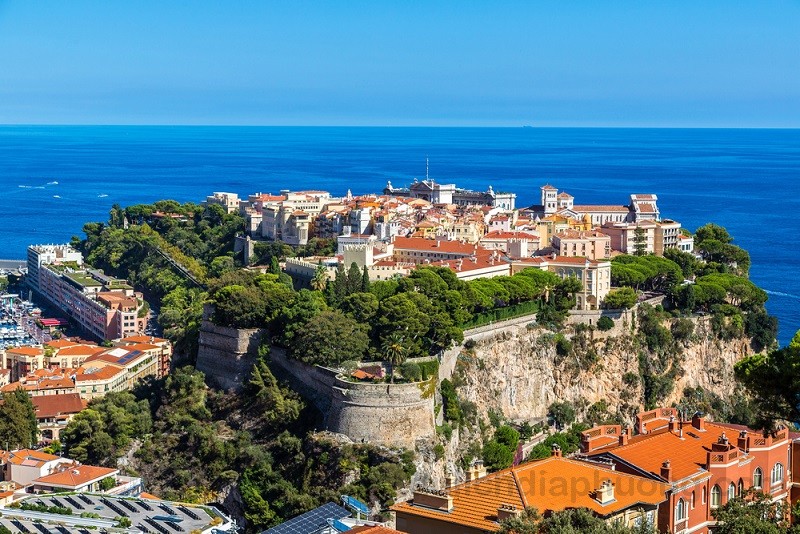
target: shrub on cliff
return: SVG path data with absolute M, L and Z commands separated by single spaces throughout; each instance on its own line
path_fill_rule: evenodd
M 294 342 L 290 348 L 292 357 L 308 364 L 329 366 L 334 365 L 346 360 L 362 361 L 369 346 L 368 327 L 345 315 L 338 310 L 325 310 L 315 316 L 305 324 L 296 336 Z
M 614 326 L 614 320 L 607 316 L 603 316 L 598 319 L 597 325 L 598 329 L 602 331 L 606 331 L 611 330 Z

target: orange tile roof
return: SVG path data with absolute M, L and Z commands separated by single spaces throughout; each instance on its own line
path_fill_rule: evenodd
M 481 238 L 481 241 L 488 240 L 496 239 L 501 240 L 505 240 L 515 238 L 519 238 L 539 240 L 539 236 L 531 233 L 519 231 L 514 231 L 508 232 L 497 230 L 498 231 L 493 231 L 486 234 Z
M 72 341 L 67 338 L 63 338 L 61 339 L 51 340 L 45 344 L 51 347 L 56 348 L 63 348 L 73 346 L 77 344 L 76 342 Z
M 38 356 L 43 354 L 43 349 L 38 347 L 25 346 L 27 347 L 10 348 L 6 350 L 7 354 L 18 354 L 28 356 Z
M 140 335 L 130 336 L 122 338 L 122 341 L 132 343 L 163 343 L 167 341 L 166 339 L 156 337 L 152 336 Z
M 60 459 L 59 456 L 54 455 L 31 449 L 21 449 L 16 451 L 10 451 L 8 459 L 8 463 L 19 465 L 30 465 L 35 466 L 42 465 L 47 462 Z
M 139 494 L 139 497 L 143 499 L 154 500 L 161 500 L 160 498 L 152 494 L 144 492 L 143 492 Z
M 105 348 L 94 345 L 73 345 L 59 350 L 56 356 L 81 356 L 85 355 L 89 356 L 100 353 L 106 350 Z
M 76 375 L 76 382 L 81 382 L 102 380 L 106 380 L 114 377 L 125 371 L 119 367 L 111 366 L 104 366 L 106 367 L 99 368 L 95 371 L 89 372 L 84 371 Z
M 431 252 L 437 252 L 470 255 L 476 252 L 476 246 L 472 244 L 465 244 L 458 241 L 451 241 L 420 238 L 416 238 L 396 237 L 394 241 L 394 250 L 411 250 Z
M 543 460 L 530 462 L 494 473 L 473 481 L 445 490 L 454 499 L 451 513 L 414 505 L 409 502 L 398 504 L 391 508 L 396 511 L 490 531 L 498 530 L 497 513 L 501 505 L 512 505 L 519 509 L 535 507 L 542 513 L 584 507 L 601 516 L 608 516 L 641 504 L 655 505 L 665 500 L 670 485 L 641 477 L 610 470 L 588 463 L 560 457 L 552 457 Z M 615 499 L 603 506 L 596 498 L 594 492 L 604 480 L 610 480 L 615 486 Z
M 627 445 L 606 449 L 598 454 L 611 455 L 659 477 L 662 463 L 666 460 L 670 461 L 674 480 L 680 480 L 691 476 L 706 468 L 707 453 L 711 450 L 711 446 L 719 440 L 724 432 L 731 442 L 735 445 L 736 429 L 706 421 L 704 432 L 699 431 L 689 423 L 683 423 L 683 439 L 676 433 L 663 429 L 656 432 L 634 436 Z
M 117 469 L 86 465 L 68 464 L 70 465 L 64 465 L 60 471 L 37 478 L 33 482 L 37 484 L 57 486 L 62 487 L 77 488 L 85 485 L 91 482 L 114 475 L 118 473 Z

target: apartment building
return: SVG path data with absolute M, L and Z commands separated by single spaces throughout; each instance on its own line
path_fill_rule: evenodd
M 662 408 L 637 414 L 637 435 L 617 425 L 598 426 L 582 433 L 581 450 L 593 459 L 613 462 L 617 471 L 639 475 L 669 485 L 669 501 L 659 510 L 657 526 L 661 532 L 706 534 L 713 531 L 715 521 L 711 512 L 751 488 L 767 493 L 774 501 L 788 501 L 790 494 L 791 440 L 787 429 L 782 428 L 772 432 L 755 431 L 743 426 L 709 422 L 699 413 L 685 420 L 675 408 Z
M 571 257 L 586 257 L 592 260 L 599 260 L 610 259 L 611 255 L 611 237 L 608 235 L 595 230 L 583 231 L 568 229 L 560 232 L 553 236 L 552 245 L 560 256 Z
M 240 212 L 240 199 L 236 193 L 224 192 L 215 192 L 205 198 L 207 199 L 201 204 L 205 206 L 216 205 L 222 206 L 228 214 Z
M 634 254 L 636 249 L 637 231 L 642 234 L 645 254 L 651 254 L 655 253 L 656 230 L 657 226 L 655 222 L 651 221 L 635 222 L 605 222 L 599 230 L 611 238 L 611 249 L 626 254 Z
M 77 269 L 83 264 L 83 258 L 81 253 L 68 245 L 33 245 L 28 247 L 27 252 L 27 271 L 26 282 L 34 291 L 39 292 L 39 270 L 42 265 L 48 265 L 56 263 L 69 264 L 74 264 Z
M 148 314 L 142 294 L 134 291 L 127 281 L 107 276 L 100 270 L 78 268 L 75 264 L 55 263 L 41 266 L 38 272 L 39 282 L 39 293 L 48 301 L 60 309 L 84 329 L 98 339 L 107 340 L 139 334 L 143 333 L 147 322 Z

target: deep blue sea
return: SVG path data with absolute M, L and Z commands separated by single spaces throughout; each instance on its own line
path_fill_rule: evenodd
M 782 346 L 800 327 L 800 279 L 797 269 L 800 253 L 800 130 L 505 128 L 304 128 L 282 127 L 46 127 L 0 126 L 0 259 L 24 258 L 27 244 L 66 242 L 88 221 L 105 221 L 111 204 L 149 203 L 163 198 L 198 202 L 214 191 L 232 191 L 244 196 L 254 192 L 276 192 L 281 189 L 326 189 L 335 194 L 379 192 L 390 179 L 396 187 L 425 176 L 426 156 L 430 161 L 430 176 L 439 181 L 482 190 L 489 186 L 518 193 L 518 207 L 538 202 L 539 186 L 549 183 L 574 195 L 578 204 L 627 203 L 629 193 L 657 193 L 662 216 L 674 218 L 691 230 L 709 221 L 726 226 L 739 245 L 749 250 L 752 257 L 751 279 L 769 292 L 768 310 L 779 317 Z

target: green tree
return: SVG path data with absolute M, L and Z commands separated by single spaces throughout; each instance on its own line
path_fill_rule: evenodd
M 774 502 L 770 496 L 754 489 L 747 489 L 743 494 L 732 499 L 719 508 L 712 510 L 712 516 L 718 522 L 714 529 L 715 534 L 779 534 L 788 532 L 789 527 L 786 507 L 783 502 Z
M 612 290 L 610 290 L 603 302 L 605 307 L 611 309 L 629 309 L 635 306 L 638 300 L 637 294 L 635 290 L 629 287 L 624 287 Z
M 314 276 L 310 282 L 311 288 L 316 291 L 324 292 L 328 284 L 327 271 L 324 265 L 320 264 L 316 268 Z
M 340 310 L 325 310 L 316 315 L 311 321 L 307 322 L 295 338 L 291 350 L 292 357 L 309 364 L 334 365 L 346 360 L 352 360 L 361 361 L 366 353 L 369 345 L 369 340 L 366 326 L 345 315 Z
M 634 230 L 633 245 L 633 255 L 638 256 L 643 256 L 647 254 L 647 237 L 645 229 L 637 225 L 636 229 Z
M 576 419 L 576 412 L 574 406 L 568 401 L 556 401 L 551 404 L 548 409 L 548 417 L 552 419 L 558 429 L 562 429 L 572 424 Z
M 369 272 L 365 264 L 362 271 L 361 286 L 359 291 L 365 293 L 369 292 L 370 284 Z
M 20 448 L 27 448 L 38 443 L 38 433 L 35 409 L 29 396 L 23 389 L 19 388 L 12 392 L 5 393 L 2 398 L 2 404 L 0 404 L 0 445 L 9 450 Z
M 398 332 L 394 332 L 384 339 L 381 348 L 387 360 L 390 364 L 390 372 L 391 382 L 394 382 L 395 368 L 403 363 L 407 357 L 407 349 L 402 334 Z
M 500 527 L 497 534 L 539 534 L 539 527 L 542 517 L 534 507 L 527 507 L 518 515 L 512 516 L 505 519 L 500 522 Z
M 797 401 L 800 396 L 800 375 L 797 371 L 800 367 L 800 347 L 791 345 L 765 354 L 747 356 L 735 364 L 734 368 L 736 376 L 756 400 L 761 424 L 770 429 L 780 421 L 800 421 L 800 406 Z

